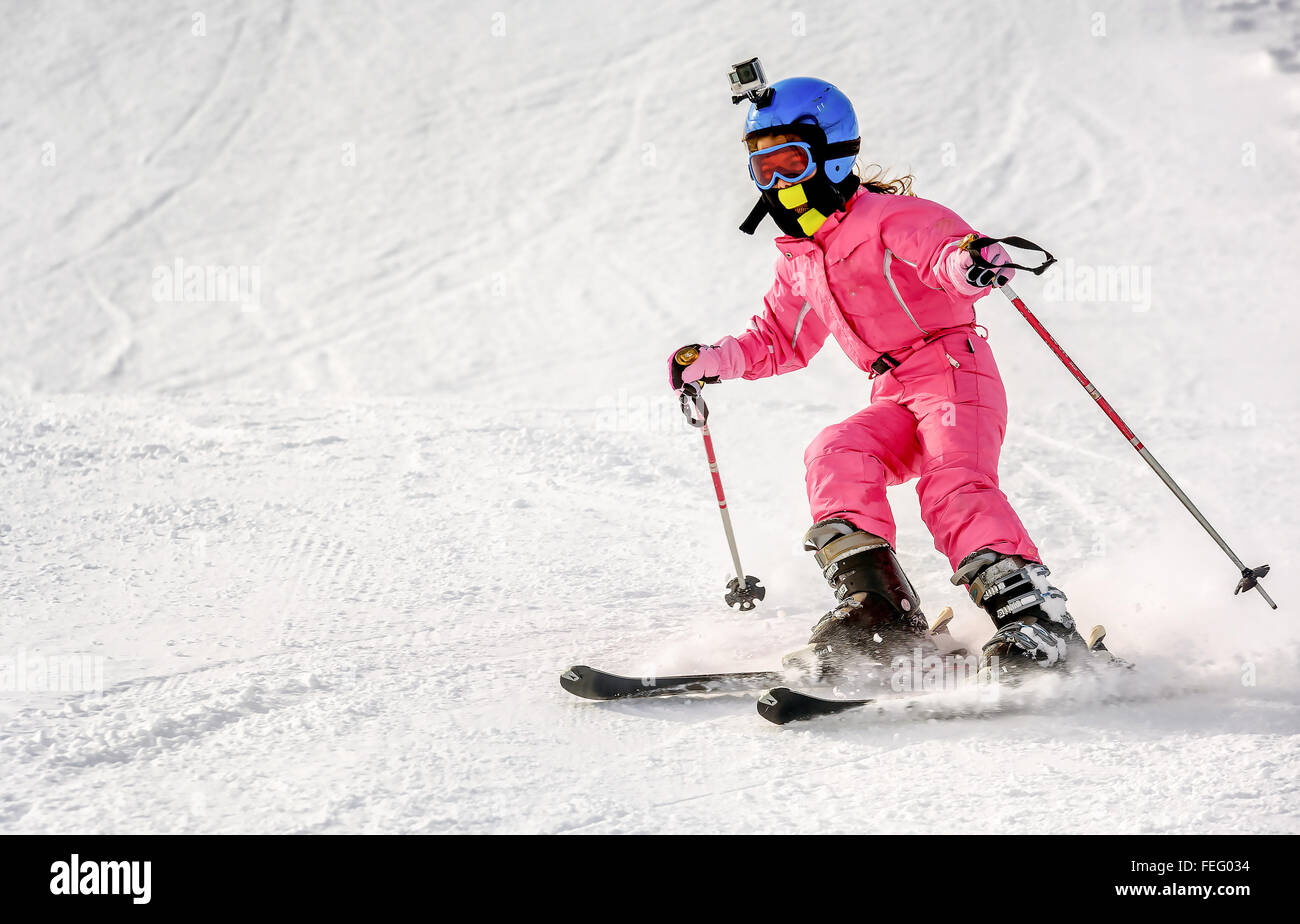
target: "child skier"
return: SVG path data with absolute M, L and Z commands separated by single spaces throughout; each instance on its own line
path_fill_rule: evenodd
M 698 357 L 687 366 L 670 356 L 670 382 L 675 391 L 696 380 L 753 379 L 793 372 L 807 365 L 829 335 L 873 381 L 868 407 L 822 431 L 805 451 L 806 484 L 813 522 L 804 539 L 839 601 L 812 629 L 813 650 L 840 658 L 847 652 L 885 659 L 924 640 L 927 628 L 917 596 L 894 554 L 896 531 L 885 488 L 915 479 L 923 520 L 955 571 L 951 582 L 966 585 L 974 602 L 988 612 L 997 629 L 981 651 L 986 662 L 996 655 L 1004 666 L 1061 663 L 1072 644 L 1085 647 L 1066 608 L 1065 595 L 1050 584 L 1037 548 L 998 484 L 997 465 L 1008 416 L 1004 389 L 990 348 L 975 324 L 974 302 L 1015 272 L 978 267 L 965 247 L 977 234 L 952 210 L 910 194 L 910 180 L 861 179 L 853 170 L 860 141 L 855 113 L 848 98 L 831 84 L 810 77 L 779 81 L 749 108 L 744 131 L 750 174 L 762 197 L 742 229 L 751 233 L 766 214 L 780 227 L 775 280 L 749 331 L 698 348 Z M 1010 263 L 999 244 L 980 251 L 988 264 Z

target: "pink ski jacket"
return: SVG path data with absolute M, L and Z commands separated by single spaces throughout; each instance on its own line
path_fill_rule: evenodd
M 843 210 L 830 216 L 812 238 L 777 237 L 776 280 L 764 299 L 765 311 L 752 319 L 751 329 L 736 338 L 745 354 L 744 379 L 755 379 L 794 371 L 805 367 L 831 333 L 854 364 L 865 371 L 885 352 L 902 362 L 912 351 L 947 330 L 974 325 L 974 297 L 960 294 L 943 273 L 942 260 L 974 229 L 949 209 L 922 198 L 874 193 L 860 187 Z

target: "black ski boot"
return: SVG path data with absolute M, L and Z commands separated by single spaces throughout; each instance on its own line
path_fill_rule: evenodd
M 982 548 L 963 559 L 951 580 L 954 585 L 967 585 L 972 600 L 990 615 L 998 630 L 981 650 L 981 670 L 992 670 L 996 664 L 998 674 L 1014 674 L 1028 667 L 1046 667 L 1064 663 L 1072 649 L 1087 650 L 1088 644 L 1079 635 L 1067 610 L 1065 594 L 1048 582 L 1049 570 L 1041 564 Z
M 918 602 L 919 598 L 903 572 L 892 549 L 884 539 L 860 530 L 846 520 L 835 518 L 817 522 L 805 535 L 804 548 L 812 552 L 840 603 L 814 625 L 808 646 L 785 657 L 786 668 L 799 667 L 823 678 L 839 676 L 851 668 L 877 665 L 887 668 L 894 657 L 910 655 L 919 647 L 925 655 L 938 651 Z

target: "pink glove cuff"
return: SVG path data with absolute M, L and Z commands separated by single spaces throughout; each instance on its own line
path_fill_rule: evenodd
M 747 362 L 743 349 L 736 337 L 726 336 L 713 345 L 701 346 L 699 358 L 683 370 L 682 378 L 684 382 L 691 382 L 702 378 L 715 376 L 723 380 L 738 378 L 746 372 Z

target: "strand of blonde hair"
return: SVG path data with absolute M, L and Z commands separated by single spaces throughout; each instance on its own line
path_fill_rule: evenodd
M 885 170 L 880 164 L 868 164 L 866 169 L 869 173 L 858 167 L 858 173 L 862 185 L 874 193 L 910 196 L 917 195 L 913 190 L 914 175 L 910 174 L 888 177 Z

